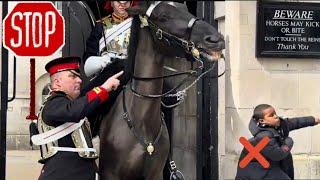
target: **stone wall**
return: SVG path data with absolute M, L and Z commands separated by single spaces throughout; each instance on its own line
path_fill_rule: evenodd
M 30 120 L 25 119 L 29 115 L 30 99 L 30 60 L 26 58 L 17 58 L 17 62 L 16 69 L 17 67 L 16 82 L 16 96 L 14 100 L 8 103 L 7 118 L 7 149 L 17 149 L 22 150 L 27 149 L 31 149 L 31 146 L 29 144 L 29 128 Z M 61 56 L 61 52 L 53 56 L 48 57 L 44 58 L 36 58 L 35 62 L 36 82 L 35 93 L 36 91 L 36 105 L 35 109 L 37 114 L 42 102 L 42 91 L 44 87 L 49 81 L 49 75 L 45 71 L 44 67 L 47 62 L 53 58 Z M 13 94 L 13 54 L 9 53 L 9 70 L 8 93 L 9 99 Z

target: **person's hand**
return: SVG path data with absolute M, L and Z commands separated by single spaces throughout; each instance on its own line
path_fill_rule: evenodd
M 315 125 L 319 124 L 320 122 L 320 118 L 319 117 L 315 117 Z
M 120 83 L 121 82 L 117 79 L 124 73 L 124 71 L 120 71 L 120 72 L 107 79 L 101 86 L 107 90 L 109 92 L 113 90 L 116 90 Z
M 291 149 L 294 143 L 292 138 L 290 137 L 286 137 L 284 141 L 284 144 L 289 146 Z
M 285 152 L 291 151 L 292 148 L 294 143 L 291 137 L 286 137 L 284 141 L 282 146 L 281 147 L 282 150 L 287 151 Z

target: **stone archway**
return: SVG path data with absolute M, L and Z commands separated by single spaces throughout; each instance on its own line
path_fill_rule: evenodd
M 35 105 L 36 106 L 35 109 L 36 113 L 38 113 L 41 106 L 44 101 L 46 96 L 48 95 L 50 91 L 49 88 L 50 82 L 50 78 L 48 73 L 46 73 L 42 75 L 36 80 L 36 87 L 35 92 L 36 90 L 35 101 L 36 102 Z

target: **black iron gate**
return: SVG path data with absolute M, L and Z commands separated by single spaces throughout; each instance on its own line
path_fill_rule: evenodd
M 1 54 L 1 100 L 0 121 L 0 180 L 5 180 L 6 172 L 6 136 L 7 116 L 7 112 L 8 92 L 8 51 L 2 45 Z M 4 1 L 2 3 L 2 21 L 7 14 L 8 10 L 8 2 Z
M 212 73 L 206 74 L 202 80 L 197 85 L 197 148 L 197 179 L 202 180 L 215 180 L 219 179 L 219 170 L 218 147 L 218 79 L 213 77 L 218 75 L 218 66 L 215 66 Z M 214 1 L 201 1 L 197 3 L 197 17 L 202 18 L 216 28 L 218 28 L 217 22 L 214 19 Z M 205 63 L 205 71 L 209 68 L 209 64 Z

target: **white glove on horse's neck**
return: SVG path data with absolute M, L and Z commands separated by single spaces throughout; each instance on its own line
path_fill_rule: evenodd
M 99 73 L 109 64 L 111 63 L 111 58 L 107 55 L 103 55 L 105 56 L 90 56 L 86 61 L 84 65 L 84 71 L 87 77 L 90 77 Z

